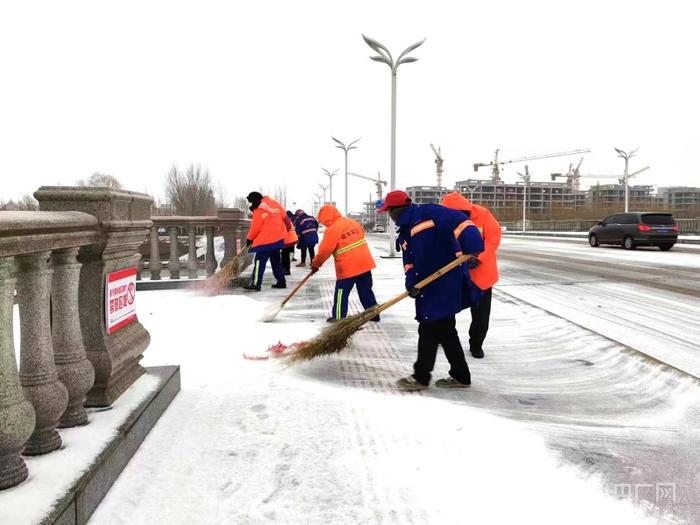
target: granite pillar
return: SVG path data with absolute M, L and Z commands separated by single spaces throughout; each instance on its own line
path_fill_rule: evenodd
M 150 232 L 150 256 L 149 267 L 151 278 L 151 280 L 161 280 L 161 263 L 159 247 L 158 226 L 152 225 Z
M 107 276 L 114 272 L 135 267 L 140 257 L 138 250 L 152 225 L 150 218 L 152 200 L 147 194 L 104 188 L 78 187 L 41 187 L 34 195 L 39 202 L 41 211 L 78 211 L 90 214 L 97 218 L 96 243 L 80 248 L 78 260 L 82 265 L 79 288 L 80 322 L 86 354 L 95 369 L 95 382 L 93 388 L 88 392 L 86 406 L 109 406 L 139 377 L 145 372 L 139 362 L 150 341 L 150 336 L 138 319 L 109 334 L 106 329 L 105 314 L 105 293 Z
M 92 388 L 95 378 L 94 368 L 86 356 L 80 324 L 79 307 L 79 285 L 81 264 L 77 261 L 78 248 L 71 248 L 52 252 L 53 274 L 51 299 L 52 309 L 52 334 L 54 357 L 59 379 L 67 389 L 69 398 L 68 406 L 59 423 L 59 428 L 73 427 L 83 425 L 88 422 L 86 411 L 83 406 L 86 400 L 86 394 Z
M 180 268 L 181 266 L 178 255 L 178 248 L 177 244 L 178 238 L 178 226 L 171 226 L 169 229 L 169 236 L 170 254 L 168 264 L 168 268 L 171 279 L 180 279 Z
M 206 227 L 206 258 L 205 267 L 207 276 L 211 276 L 215 273 L 217 266 L 217 262 L 215 257 L 214 240 L 214 227 Z
M 25 399 L 20 382 L 16 364 L 13 336 L 13 309 L 15 281 L 13 274 L 14 263 L 12 257 L 0 257 L 0 419 L 1 423 L 0 428 L 0 490 L 14 486 L 27 479 L 28 471 L 24 461 L 20 455 L 25 443 L 32 433 L 35 425 L 35 414 L 31 403 Z
M 196 243 L 195 228 L 192 224 L 188 228 L 188 258 L 187 262 L 188 274 L 188 278 L 193 279 L 197 278 L 198 274 L 198 264 L 196 250 Z
M 36 423 L 34 431 L 25 445 L 24 455 L 38 455 L 50 452 L 60 447 L 61 439 L 56 429 L 59 421 L 68 406 L 68 393 L 65 386 L 59 380 L 54 360 L 51 335 L 50 300 L 52 270 L 48 267 L 49 251 L 16 256 L 18 272 L 17 289 L 19 299 L 21 338 L 20 380 L 25 396 L 33 405 L 36 416 Z

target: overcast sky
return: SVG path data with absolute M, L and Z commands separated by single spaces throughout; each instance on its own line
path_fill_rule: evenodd
M 287 184 L 288 206 L 308 207 L 319 183 L 328 183 L 320 168 L 342 168 L 342 151 L 333 147 L 331 134 L 345 141 L 363 137 L 350 155 L 350 170 L 389 178 L 390 100 L 390 68 L 367 58 L 373 53 L 360 38 L 363 32 L 388 46 L 394 55 L 410 44 L 427 36 L 427 41 L 413 54 L 420 60 L 400 67 L 398 77 L 397 187 L 436 183 L 431 142 L 443 148 L 446 185 L 476 175 L 488 177 L 488 170 L 473 173 L 472 163 L 489 161 L 497 147 L 504 158 L 590 147 L 580 172 L 604 175 L 621 172 L 623 164 L 612 148 L 640 148 L 630 170 L 651 166 L 637 181 L 643 184 L 700 186 L 697 158 L 700 142 L 700 93 L 698 13 L 692 1 L 540 1 L 420 2 L 318 1 L 214 2 L 202 1 L 36 2 L 28 0 L 0 3 L 0 197 L 10 199 L 47 184 L 70 184 L 97 171 L 116 175 L 128 189 L 148 192 L 162 199 L 164 175 L 172 164 L 200 163 L 224 184 L 230 197 Z M 529 163 L 534 180 L 549 180 L 549 173 L 565 171 L 578 156 Z M 350 210 L 358 210 L 374 188 L 370 182 L 350 178 Z M 334 178 L 334 199 L 342 204 L 342 178 Z M 522 166 L 505 169 L 503 179 L 513 182 Z

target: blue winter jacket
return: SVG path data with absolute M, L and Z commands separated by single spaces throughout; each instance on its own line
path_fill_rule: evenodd
M 319 226 L 317 220 L 312 216 L 305 214 L 301 214 L 294 222 L 296 232 L 298 236 L 299 240 L 297 245 L 299 248 L 312 247 L 318 244 L 319 240 L 317 231 Z
M 399 229 L 397 241 L 402 251 L 405 275 L 405 286 L 409 289 L 462 254 L 471 254 L 478 255 L 484 248 L 482 237 L 477 227 L 463 213 L 434 204 L 412 205 L 406 209 L 397 222 Z M 417 321 L 434 321 L 449 317 L 477 303 L 481 296 L 479 289 L 471 282 L 467 267 L 463 265 L 447 273 L 425 287 L 415 301 Z

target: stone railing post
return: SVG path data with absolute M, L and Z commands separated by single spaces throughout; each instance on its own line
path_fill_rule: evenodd
M 59 421 L 68 406 L 68 393 L 66 388 L 59 380 L 54 360 L 51 335 L 50 308 L 51 279 L 52 271 L 47 264 L 51 252 L 46 251 L 17 256 L 18 275 L 17 286 L 19 301 L 21 336 L 20 380 L 26 397 L 33 405 L 36 415 L 36 423 L 34 431 L 25 445 L 24 455 L 36 455 L 48 453 L 60 447 L 61 439 L 56 429 Z
M 25 399 L 20 382 L 16 364 L 13 337 L 13 309 L 15 282 L 13 274 L 14 265 L 12 257 L 0 257 L 0 419 L 1 423 L 0 428 L 0 490 L 14 486 L 25 480 L 28 475 L 27 467 L 20 455 L 25 443 L 32 433 L 35 425 L 35 414 L 31 403 Z
M 161 263 L 159 246 L 158 227 L 159 226 L 153 225 L 150 231 L 150 260 L 149 265 L 151 280 L 161 280 Z
M 87 415 L 83 406 L 88 392 L 93 386 L 95 377 L 94 368 L 86 356 L 82 335 L 79 314 L 79 285 L 81 264 L 77 261 L 78 248 L 70 248 L 52 252 L 53 273 L 51 298 L 52 310 L 52 331 L 54 358 L 59 378 L 68 391 L 68 406 L 59 423 L 59 428 L 73 427 L 87 424 Z
M 240 222 L 245 221 L 245 215 L 243 211 L 233 208 L 222 208 L 217 210 L 217 217 L 219 221 L 219 233 L 224 237 L 224 256 L 221 263 L 221 267 L 225 266 L 237 253 L 237 245 L 236 241 L 239 237 L 241 229 Z
M 105 293 L 107 276 L 113 272 L 136 267 L 140 256 L 138 249 L 144 241 L 152 223 L 150 219 L 152 199 L 146 194 L 103 188 L 79 187 L 41 187 L 34 195 L 39 202 L 41 211 L 79 211 L 95 216 L 98 222 L 95 233 L 96 243 L 81 247 L 78 258 L 82 265 L 79 289 L 80 321 L 86 353 L 95 370 L 95 384 L 88 393 L 86 406 L 108 406 L 124 392 L 145 371 L 139 362 L 150 341 L 150 335 L 137 319 L 110 334 L 107 333 L 105 318 Z
M 196 245 L 195 226 L 190 224 L 188 227 L 188 258 L 187 262 L 188 274 L 188 278 L 193 279 L 198 278 L 198 261 L 196 251 Z
M 178 226 L 169 226 L 169 248 L 170 252 L 168 264 L 168 268 L 171 279 L 180 279 L 180 268 L 181 266 L 178 255 Z
M 214 240 L 214 227 L 206 227 L 206 256 L 205 267 L 207 276 L 210 276 L 215 273 L 217 266 L 217 262 L 215 257 Z

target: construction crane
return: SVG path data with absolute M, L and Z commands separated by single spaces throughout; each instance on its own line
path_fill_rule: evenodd
M 549 158 L 586 153 L 590 153 L 590 149 L 580 149 L 562 152 L 523 157 L 514 159 L 504 160 L 499 160 L 498 156 L 500 149 L 495 150 L 494 159 L 487 163 L 474 163 L 473 166 L 475 172 L 481 167 L 491 166 L 492 170 L 492 182 L 496 182 L 500 181 L 500 170 L 499 166 L 510 163 L 523 162 Z
M 441 149 L 439 146 L 436 150 L 435 146 L 431 142 L 430 146 L 435 155 L 435 160 L 437 179 L 437 187 L 442 188 L 442 175 L 444 170 L 443 167 L 444 160 L 441 155 Z
M 584 158 L 582 157 L 574 170 L 572 162 L 569 165 L 568 171 L 566 175 L 559 173 L 554 173 L 550 174 L 552 182 L 556 180 L 556 178 L 562 177 L 566 177 L 566 186 L 576 191 L 578 191 L 580 187 L 580 180 L 581 176 L 579 170 Z
M 377 173 L 377 178 L 373 178 L 368 176 L 355 173 L 351 172 L 348 172 L 348 176 L 349 175 L 371 181 L 375 184 L 377 195 L 377 199 L 381 200 L 383 195 L 383 191 L 382 186 L 386 186 L 387 182 L 381 179 L 380 172 Z
M 609 178 L 618 179 L 620 184 L 624 184 L 625 180 L 624 174 L 587 174 L 583 175 L 578 173 L 578 167 L 574 172 L 574 176 L 576 181 L 576 185 L 575 189 L 579 189 L 578 186 L 578 180 L 581 178 L 585 178 L 602 179 Z M 553 182 L 556 178 L 563 177 L 567 177 L 567 184 L 569 181 L 569 174 L 565 175 L 558 173 L 554 173 L 550 175 Z M 647 166 L 630 174 L 629 173 L 628 178 L 633 177 L 650 168 L 650 166 Z

